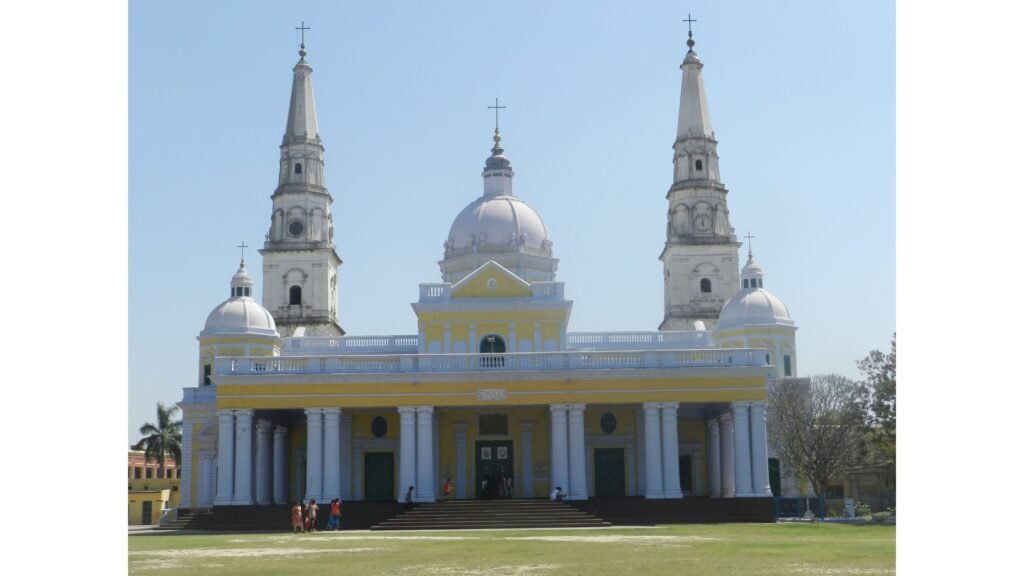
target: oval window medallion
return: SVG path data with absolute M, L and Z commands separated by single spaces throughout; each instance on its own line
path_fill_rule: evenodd
M 610 434 L 614 432 L 617 426 L 617 420 L 614 414 L 609 412 L 603 414 L 600 420 L 600 425 L 603 432 L 607 434 Z
M 387 433 L 388 427 L 387 420 L 380 416 L 376 416 L 371 423 L 371 431 L 375 438 L 383 438 Z

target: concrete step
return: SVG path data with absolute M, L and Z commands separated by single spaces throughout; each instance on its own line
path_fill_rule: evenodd
M 533 500 L 465 500 L 418 504 L 412 509 L 371 527 L 371 530 L 419 530 L 442 529 L 527 528 L 590 527 L 611 526 L 611 524 L 590 514 L 560 502 L 537 499 Z

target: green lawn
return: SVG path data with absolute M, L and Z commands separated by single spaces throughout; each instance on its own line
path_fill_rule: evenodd
M 859 526 L 824 524 L 724 524 L 595 529 L 419 532 L 323 532 L 315 534 L 264 533 L 195 535 L 143 534 L 129 536 L 129 571 L 133 574 L 235 574 L 248 576 L 301 574 L 305 576 L 325 574 L 459 576 L 506 574 L 525 576 L 570 575 L 642 576 L 667 574 L 768 575 L 858 575 L 895 573 L 895 526 Z

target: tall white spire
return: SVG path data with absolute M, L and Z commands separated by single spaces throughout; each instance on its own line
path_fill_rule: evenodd
M 304 38 L 299 52 L 300 58 L 294 67 L 287 121 L 280 148 L 279 183 L 272 196 L 273 205 L 270 230 L 261 253 L 264 258 L 263 291 L 263 306 L 274 315 L 279 330 L 283 336 L 291 336 L 301 327 L 306 335 L 344 335 L 338 321 L 338 268 L 342 263 L 335 250 L 333 235 L 332 199 L 326 187 L 324 177 L 324 149 L 318 130 L 312 80 L 312 68 L 306 60 Z
M 712 126 L 702 74 L 703 65 L 693 48 L 695 44 L 691 30 L 687 42 L 688 50 L 681 65 L 682 78 L 676 136 L 673 146 L 673 183 L 668 192 L 669 205 L 665 248 L 660 257 L 664 265 L 665 314 L 660 330 L 692 329 L 696 321 L 702 321 L 707 328 L 713 328 L 724 303 L 738 288 L 738 243 L 730 223 L 726 197 L 728 192 L 720 178 L 717 144 Z M 688 17 L 687 22 L 696 22 Z

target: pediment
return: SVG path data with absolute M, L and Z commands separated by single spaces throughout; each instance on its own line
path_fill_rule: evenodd
M 452 299 L 463 298 L 532 298 L 533 292 L 530 284 L 496 262 L 492 260 L 479 267 L 452 287 L 451 294 Z

